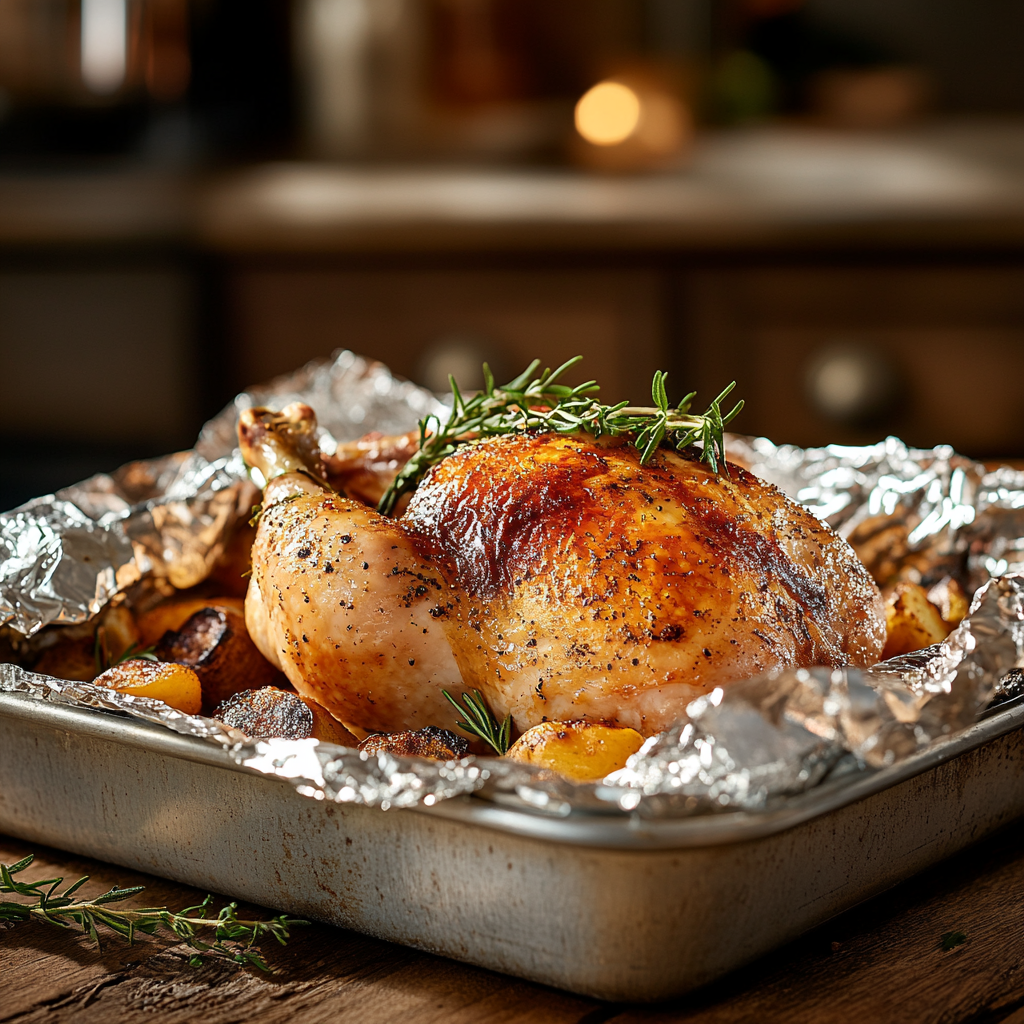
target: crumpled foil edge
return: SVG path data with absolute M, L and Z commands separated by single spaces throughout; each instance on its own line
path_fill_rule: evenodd
M 554 773 L 502 759 L 473 757 L 449 763 L 362 753 L 314 741 L 252 740 L 212 719 L 186 716 L 160 703 L 0 664 L 0 691 L 127 715 L 221 747 L 237 766 L 289 781 L 303 797 L 386 808 L 424 806 L 471 792 L 557 816 L 580 811 L 675 817 L 726 810 L 762 812 L 837 775 L 887 766 L 946 739 L 974 722 L 981 708 L 1021 687 L 1024 573 L 1024 473 L 1004 467 L 991 471 L 945 447 L 913 450 L 894 437 L 870 446 L 805 449 L 735 436 L 728 438 L 728 452 L 758 475 L 775 483 L 856 545 L 875 573 L 928 583 L 927 573 L 959 573 L 976 593 L 970 616 L 942 645 L 865 670 L 791 669 L 731 685 L 692 702 L 677 727 L 647 741 L 624 769 L 595 784 L 578 784 Z M 0 515 L 0 619 L 28 637 L 50 623 L 85 623 L 114 596 L 147 577 L 162 578 L 182 590 L 206 578 L 233 524 L 248 511 L 255 494 L 234 444 L 238 411 L 256 403 L 280 407 L 297 399 L 317 409 L 324 449 L 374 430 L 400 434 L 428 414 L 444 415 L 444 401 L 351 352 L 341 351 L 239 397 L 206 426 L 193 451 L 122 467 Z
M 683 722 L 646 742 L 625 768 L 596 783 L 575 783 L 548 771 L 496 758 L 471 757 L 447 763 L 361 752 L 313 740 L 255 740 L 213 719 L 187 715 L 154 700 L 118 693 L 94 684 L 62 681 L 0 663 L 0 692 L 124 714 L 219 746 L 236 766 L 289 781 L 300 795 L 313 799 L 383 808 L 424 806 L 480 791 L 528 809 L 563 816 L 574 810 L 631 813 L 653 818 L 678 817 L 724 810 L 763 811 L 822 782 L 842 759 L 851 754 L 861 770 L 892 765 L 972 725 L 998 692 L 1000 680 L 1024 666 L 1024 575 L 1013 575 L 990 581 L 977 593 L 970 616 L 925 659 L 908 671 L 884 662 L 872 669 L 788 669 L 719 689 L 690 703 Z

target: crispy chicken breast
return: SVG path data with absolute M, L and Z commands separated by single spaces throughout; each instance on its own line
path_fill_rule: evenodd
M 644 466 L 636 449 L 620 439 L 545 434 L 502 436 L 462 447 L 428 472 L 399 519 L 389 519 L 295 471 L 270 483 L 254 549 L 246 616 L 251 636 L 296 687 L 347 723 L 368 731 L 395 731 L 451 722 L 441 689 L 479 688 L 498 717 L 510 712 L 520 731 L 547 720 L 593 720 L 630 727 L 650 736 L 679 719 L 688 700 L 715 687 L 785 665 L 869 665 L 878 659 L 885 640 L 884 612 L 878 589 L 847 543 L 800 506 L 738 466 L 719 476 L 693 457 L 662 449 Z M 260 455 L 251 435 L 260 429 L 256 414 L 240 428 L 247 454 Z M 311 409 L 295 420 L 308 424 Z

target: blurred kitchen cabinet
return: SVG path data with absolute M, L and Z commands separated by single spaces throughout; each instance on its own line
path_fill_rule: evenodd
M 236 268 L 229 273 L 228 304 L 233 350 L 229 363 L 237 369 L 239 386 L 263 381 L 340 347 L 384 361 L 395 373 L 438 387 L 445 378 L 445 358 L 463 365 L 467 357 L 490 360 L 496 374 L 515 375 L 536 357 L 552 367 L 580 353 L 586 358 L 571 380 L 597 379 L 603 383 L 605 401 L 620 397 L 642 400 L 649 393 L 651 374 L 665 362 L 661 275 L 653 271 L 605 269 L 352 269 L 257 266 Z
M 402 375 L 440 389 L 450 368 L 467 388 L 477 384 L 468 374 L 486 358 L 499 374 L 514 375 L 536 356 L 551 366 L 580 353 L 586 358 L 573 380 L 594 377 L 603 383 L 605 400 L 646 401 L 652 370 L 668 366 L 673 391 L 696 389 L 702 404 L 733 379 L 747 406 L 735 429 L 794 444 L 869 443 L 891 433 L 922 447 L 944 442 L 975 456 L 1019 455 L 1024 449 L 1024 422 L 1019 395 L 1024 384 L 1024 269 L 1004 264 L 967 266 L 850 264 L 819 266 L 766 260 L 711 269 L 696 263 L 688 269 L 665 257 L 645 269 L 445 268 L 416 267 L 364 269 L 319 264 L 235 263 L 228 274 L 228 314 L 233 347 L 227 358 L 239 387 L 266 380 L 343 346 L 381 360 Z
M 892 432 L 915 446 L 948 443 L 963 452 L 980 456 L 1017 455 L 1024 451 L 1024 418 L 1020 396 L 1024 387 L 1024 268 L 1004 266 L 884 266 L 777 266 L 694 271 L 679 278 L 684 342 L 678 353 L 682 372 L 704 393 L 734 378 L 747 405 L 735 429 L 801 445 L 871 442 Z
M 0 381 L 0 427 L 8 437 L 61 439 L 68 446 L 127 443 L 153 455 L 192 443 L 199 411 L 194 360 L 196 321 L 196 286 L 186 268 L 162 261 L 126 263 L 96 258 L 59 269 L 0 269 L 0 354 L 4 363 Z

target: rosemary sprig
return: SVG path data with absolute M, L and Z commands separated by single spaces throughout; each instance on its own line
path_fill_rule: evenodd
M 593 381 L 572 387 L 559 383 L 560 378 L 583 358 L 578 355 L 553 371 L 549 369 L 534 377 L 541 363 L 536 359 L 522 374 L 504 386 L 498 387 L 488 366 L 484 364 L 485 389 L 470 397 L 462 395 L 454 378 L 450 378 L 454 405 L 446 423 L 432 415 L 419 422 L 419 448 L 399 473 L 379 502 L 378 511 L 390 515 L 402 495 L 413 490 L 428 470 L 465 443 L 483 437 L 536 430 L 563 433 L 585 432 L 597 437 L 604 435 L 629 436 L 645 464 L 663 443 L 681 450 L 698 442 L 702 445 L 701 457 L 716 472 L 725 467 L 723 428 L 744 408 L 742 400 L 724 414 L 720 405 L 734 389 L 734 382 L 724 389 L 702 415 L 689 412 L 696 392 L 689 393 L 674 407 L 669 406 L 665 371 L 656 371 L 652 384 L 652 407 L 635 407 L 624 401 L 610 406 L 597 402 L 598 385 Z
M 73 899 L 74 894 L 89 880 L 86 875 L 57 894 L 63 878 L 46 879 L 35 882 L 21 882 L 12 877 L 32 864 L 35 855 L 30 854 L 13 865 L 0 864 L 0 894 L 13 894 L 34 899 L 32 903 L 0 901 L 0 922 L 18 923 L 35 919 L 67 929 L 77 926 L 99 947 L 99 926 L 108 928 L 132 944 L 139 932 L 151 935 L 163 928 L 198 952 L 188 961 L 194 966 L 201 965 L 204 955 L 269 970 L 257 945 L 264 936 L 271 936 L 283 946 L 288 941 L 291 927 L 309 923 L 282 915 L 263 921 L 244 920 L 237 917 L 237 903 L 228 903 L 215 917 L 203 916 L 214 899 L 209 895 L 199 904 L 175 913 L 164 907 L 112 909 L 110 904 L 122 901 L 143 891 L 144 887 L 114 888 L 92 899 Z M 212 942 L 205 942 L 197 936 L 202 929 L 213 930 Z
M 94 640 L 94 658 L 97 675 L 116 665 L 132 660 L 142 660 L 157 661 L 154 645 L 144 649 L 137 643 L 132 643 L 117 659 L 112 659 L 108 651 L 106 641 L 106 630 L 104 626 L 99 626 L 96 630 Z
M 157 661 L 158 659 L 155 653 L 155 644 L 143 649 L 139 643 L 132 643 L 121 656 L 112 662 L 112 666 L 131 660 L 142 660 Z
M 458 727 L 488 743 L 502 757 L 511 747 L 511 715 L 506 716 L 503 722 L 499 724 L 479 690 L 474 689 L 473 694 L 463 693 L 461 705 L 447 690 L 442 690 L 443 695 L 465 719 L 455 722 Z

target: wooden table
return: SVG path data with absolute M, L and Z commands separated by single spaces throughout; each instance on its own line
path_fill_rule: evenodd
M 1024 1024 L 1024 827 L 1022 823 L 835 920 L 750 967 L 684 1000 L 656 1007 L 614 1005 L 578 997 L 326 926 L 299 928 L 287 948 L 266 947 L 272 975 L 217 962 L 190 968 L 188 949 L 171 941 L 146 938 L 130 948 L 111 936 L 98 953 L 83 937 L 71 937 L 43 924 L 28 923 L 0 932 L 0 1022 L 192 1022 L 219 1024 L 238 1021 L 356 1024 L 514 1024 L 518 1022 L 649 1024 L 767 1021 L 806 1022 L 954 1022 Z M 95 895 L 114 884 L 145 884 L 144 904 L 179 908 L 197 901 L 195 889 L 0 836 L 0 861 L 10 864 L 32 850 L 38 856 L 25 878 L 92 875 L 83 893 Z M 962 931 L 965 943 L 943 951 L 943 934 Z

